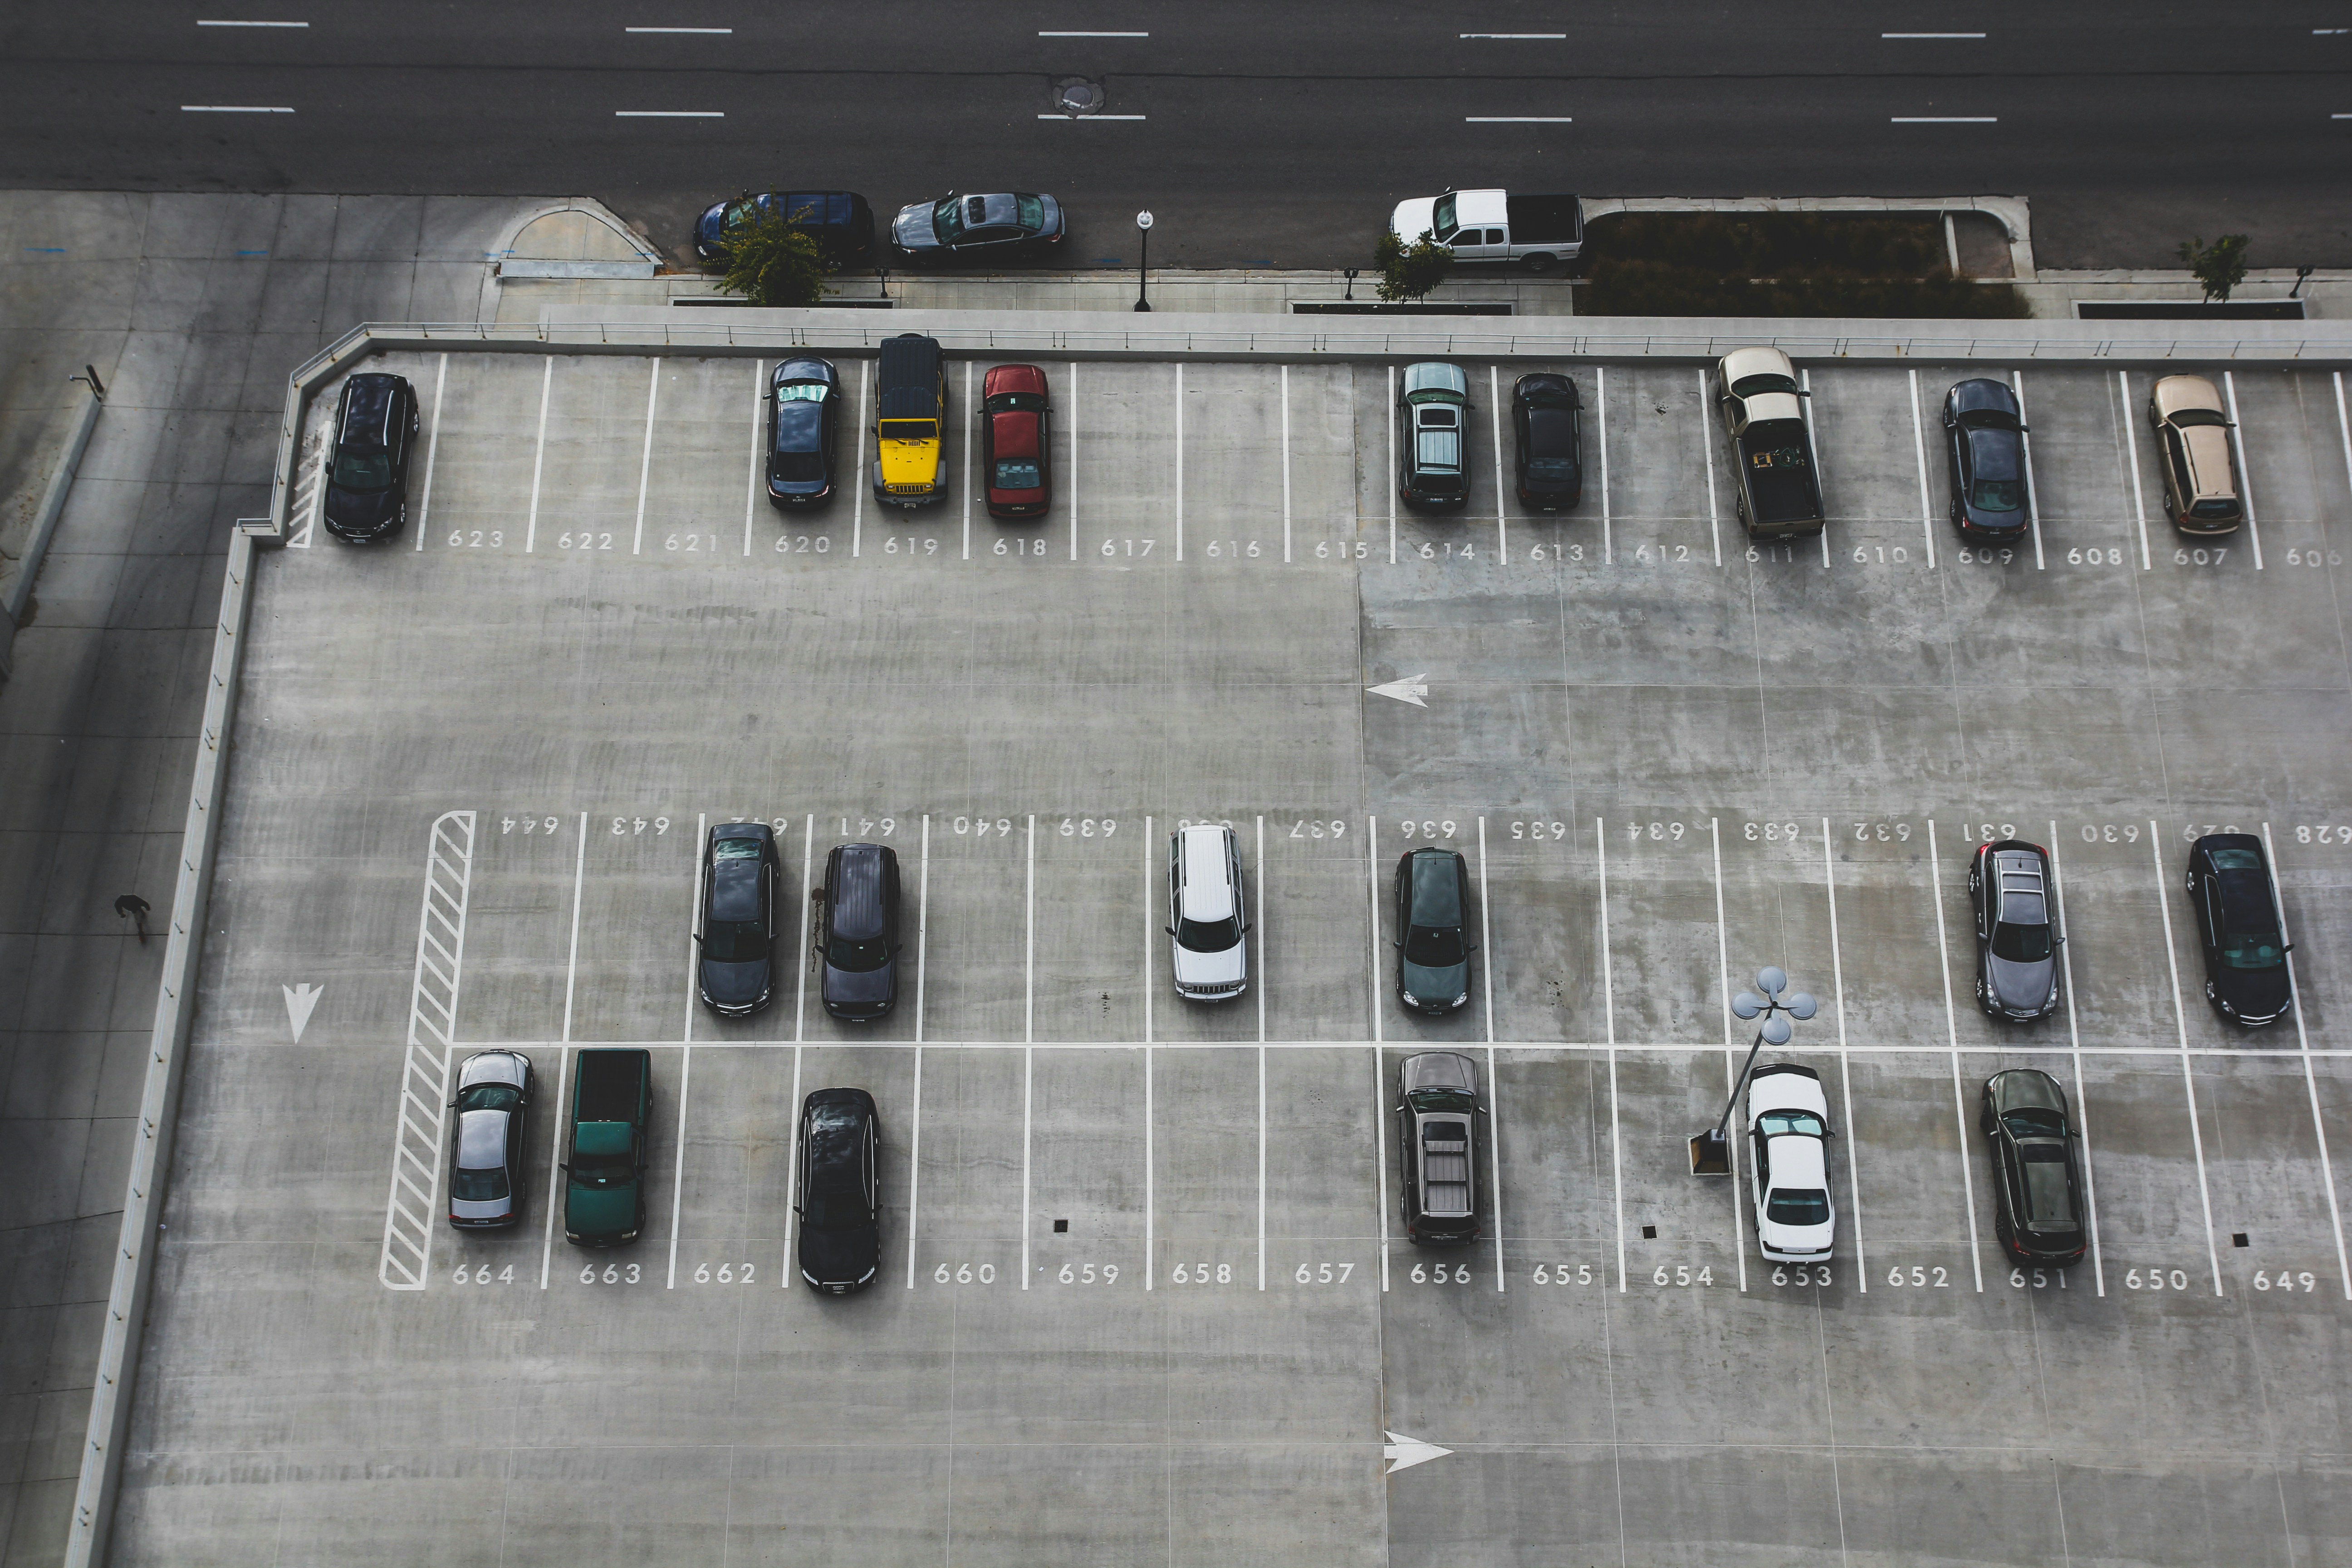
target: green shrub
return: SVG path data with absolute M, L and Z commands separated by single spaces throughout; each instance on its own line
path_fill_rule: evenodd
M 1576 306 L 1584 314 L 1904 318 L 2016 318 L 2028 313 L 2013 289 L 1954 278 L 1948 269 L 1940 224 L 1933 218 L 1890 218 L 1843 214 L 1634 214 L 1608 216 L 1589 227 L 1580 263 L 1590 280 Z
M 725 274 L 718 288 L 744 296 L 755 307 L 807 307 L 818 304 L 830 290 L 825 281 L 833 268 L 818 241 L 805 231 L 793 226 L 781 212 L 762 207 L 751 220 L 726 231 L 728 256 Z
M 1377 292 L 1381 300 L 1393 302 L 1414 300 L 1423 298 L 1443 281 L 1454 262 L 1451 248 L 1435 243 L 1430 231 L 1424 230 L 1409 247 L 1391 232 L 1383 231 L 1375 245 L 1374 262 L 1381 276 Z
M 2179 246 L 2177 252 L 2203 287 L 2205 301 L 2227 301 L 2234 287 L 2242 281 L 2248 269 L 2247 254 L 2251 240 L 2244 235 L 2224 235 L 2209 247 L 2200 236 Z

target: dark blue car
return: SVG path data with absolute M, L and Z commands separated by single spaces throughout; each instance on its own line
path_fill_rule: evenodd
M 830 261 L 839 268 L 866 263 L 872 256 L 875 226 L 871 207 L 861 195 L 841 191 L 769 192 L 757 194 L 747 192 L 738 197 L 715 203 L 703 211 L 695 224 L 693 237 L 697 255 L 706 261 L 722 260 L 728 256 L 728 231 L 765 213 L 781 210 L 793 226 L 803 228 L 816 237 Z
M 839 373 L 830 362 L 814 356 L 786 359 L 776 364 L 770 380 L 768 498 L 778 509 L 790 510 L 823 502 L 832 496 L 843 394 Z
M 711 828 L 704 850 L 701 929 L 698 934 L 698 990 L 704 1004 L 723 1016 L 746 1017 L 766 1005 L 772 996 L 775 976 L 774 955 L 782 864 L 772 829 L 763 823 L 724 823 Z
M 2009 384 L 1989 378 L 1975 378 L 1956 384 L 1948 394 L 1942 415 L 1952 496 L 1951 518 L 1964 536 L 1995 542 L 2016 540 L 2028 532 L 2031 516 L 2024 445 L 2026 431 L 2018 400 Z

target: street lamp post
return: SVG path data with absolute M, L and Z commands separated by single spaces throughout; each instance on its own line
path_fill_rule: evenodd
M 1139 265 L 1139 297 L 1132 310 L 1138 312 L 1148 312 L 1152 309 L 1146 296 L 1146 268 L 1148 265 L 1148 249 L 1149 235 L 1154 222 L 1153 216 L 1149 210 L 1138 212 L 1135 221 L 1140 236 L 1141 248 Z
M 1688 1139 L 1692 1174 L 1705 1176 L 1727 1176 L 1732 1173 L 1732 1161 L 1726 1129 L 1748 1075 L 1762 1045 L 1786 1046 L 1792 1036 L 1790 1019 L 1808 1020 L 1818 1011 L 1815 998 L 1806 992 L 1785 993 L 1789 984 L 1786 973 L 1775 965 L 1759 970 L 1756 980 L 1759 994 L 1742 991 L 1731 1000 L 1731 1011 L 1743 1019 L 1762 1018 L 1757 1035 L 1716 1126 Z

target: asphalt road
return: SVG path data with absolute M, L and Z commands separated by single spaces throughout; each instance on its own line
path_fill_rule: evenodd
M 2340 197 L 2352 158 L 2352 13 L 2318 4 L 2069 7 L 1998 16 L 1954 5 L 1813 5 L 1793 22 L 1782 10 L 1675 2 L 1581 8 L 1482 4 L 1447 11 L 1194 0 L 1008 7 L 818 3 L 782 8 L 724 0 L 589 0 L 562 8 L 359 5 L 344 0 L 138 0 L 100 9 L 19 4 L 0 26 L 0 184 L 81 188 L 597 195 L 675 251 L 698 205 L 746 186 L 803 183 L 863 190 L 880 210 L 961 188 L 1042 188 L 1071 205 L 1073 263 L 1134 261 L 1133 210 L 1156 211 L 1154 258 L 1172 265 L 1355 265 L 1395 198 L 1486 183 L 1602 195 L 2018 194 L 2032 199 L 2043 265 L 2165 265 L 2186 235 L 2249 232 L 2256 265 L 2352 263 L 2352 219 Z M 1046 120 L 1055 83 L 1077 76 L 1102 82 L 1116 121 Z M 1478 117 L 1564 117 L 1566 121 L 1474 123 Z

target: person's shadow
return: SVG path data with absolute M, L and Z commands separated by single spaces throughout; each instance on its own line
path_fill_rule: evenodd
M 128 917 L 134 921 L 138 940 L 143 946 L 148 937 L 146 920 L 151 909 L 147 901 L 134 894 L 127 893 L 117 897 L 113 908 L 119 917 Z

